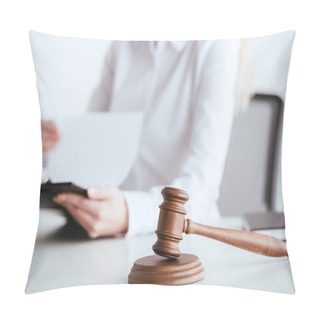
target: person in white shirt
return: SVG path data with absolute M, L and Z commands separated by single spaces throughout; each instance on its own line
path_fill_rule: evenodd
M 165 186 L 177 187 L 186 191 L 191 196 L 186 205 L 188 217 L 201 223 L 212 224 L 219 216 L 217 202 L 231 130 L 235 103 L 235 89 L 238 69 L 240 40 L 218 40 L 216 41 L 114 41 L 109 51 L 104 75 L 101 84 L 105 89 L 105 97 L 93 96 L 89 110 L 114 112 L 119 111 L 144 111 L 144 120 L 138 152 L 130 174 L 119 188 L 112 186 L 94 186 L 88 188 L 88 198 L 73 194 L 64 193 L 55 197 L 54 201 L 65 207 L 79 224 L 85 228 L 91 238 L 113 235 L 119 233 L 131 235 L 154 232 L 158 221 L 159 206 L 162 202 L 161 189 Z M 59 139 L 59 134 L 52 122 L 42 121 L 43 153 L 55 146 Z

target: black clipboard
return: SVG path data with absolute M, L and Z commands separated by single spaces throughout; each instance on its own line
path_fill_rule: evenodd
M 40 196 L 40 208 L 59 208 L 60 206 L 52 200 L 53 197 L 61 193 L 73 193 L 78 194 L 82 196 L 87 197 L 87 190 L 71 182 L 53 183 L 50 180 L 45 183 L 41 183 Z

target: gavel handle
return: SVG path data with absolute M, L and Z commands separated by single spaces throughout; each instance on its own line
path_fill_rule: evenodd
M 189 219 L 186 219 L 185 222 L 184 232 L 188 234 L 195 234 L 203 236 L 217 240 L 240 248 L 249 251 L 263 255 L 274 257 L 288 256 L 285 242 L 273 237 L 252 232 L 237 230 L 228 229 L 209 226 L 196 223 Z

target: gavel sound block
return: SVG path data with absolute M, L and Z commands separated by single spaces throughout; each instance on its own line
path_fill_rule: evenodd
M 273 257 L 287 256 L 286 243 L 273 237 L 245 231 L 213 227 L 199 224 L 185 218 L 186 212 L 183 206 L 189 198 L 187 193 L 179 189 L 166 187 L 162 191 L 164 202 L 160 206 L 160 211 L 158 225 L 156 232 L 158 239 L 152 248 L 157 255 L 149 256 L 136 261 L 129 275 L 128 283 L 147 283 L 173 285 L 192 283 L 203 279 L 205 273 L 197 256 L 186 254 L 181 254 L 179 248 L 179 242 L 183 239 L 182 233 L 202 235 L 255 253 Z

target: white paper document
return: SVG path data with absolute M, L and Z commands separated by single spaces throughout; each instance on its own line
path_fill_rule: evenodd
M 55 122 L 58 128 L 61 138 L 56 148 L 50 151 L 46 156 L 45 166 L 42 173 L 53 182 L 72 182 L 84 188 L 93 185 L 98 185 L 103 186 L 108 185 L 119 186 L 124 180 L 129 173 L 136 156 L 139 142 L 143 117 L 142 113 L 134 112 L 119 113 L 117 112 L 96 112 L 83 115 L 57 118 Z

